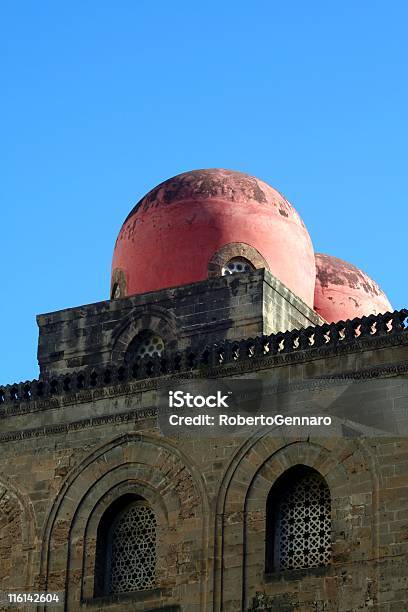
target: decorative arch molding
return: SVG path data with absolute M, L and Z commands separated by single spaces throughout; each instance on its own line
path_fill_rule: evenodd
M 239 242 L 233 242 L 223 246 L 213 255 L 208 264 L 208 278 L 218 277 L 222 275 L 222 269 L 225 264 L 233 258 L 239 257 L 245 259 L 253 265 L 255 269 L 265 268 L 270 271 L 269 265 L 265 259 L 257 249 L 245 243 Z
M 174 548 L 182 545 L 183 531 L 179 525 L 184 525 L 194 533 L 193 543 L 196 548 L 192 553 L 203 561 L 208 557 L 208 504 L 204 484 L 196 468 L 175 446 L 165 440 L 139 434 L 126 434 L 102 446 L 93 452 L 68 474 L 50 511 L 43 532 L 41 558 L 41 572 L 45 589 L 65 591 L 68 604 L 76 610 L 93 595 L 93 573 L 95 557 L 97 525 L 104 512 L 113 501 L 128 492 L 141 496 L 150 503 L 158 518 L 158 529 L 162 531 L 158 553 L 158 578 L 168 571 L 166 563 Z M 201 596 L 204 606 L 207 596 L 208 576 L 203 572 L 200 587 Z M 172 581 L 167 575 L 166 584 Z M 137 600 L 134 609 L 139 610 Z M 170 535 L 173 539 L 170 547 Z
M 93 599 L 94 587 L 95 555 L 97 540 L 97 529 L 103 514 L 113 502 L 126 494 L 131 493 L 141 497 L 148 501 L 156 516 L 159 534 L 157 551 L 158 565 L 158 581 L 164 572 L 163 561 L 167 558 L 169 545 L 168 536 L 170 530 L 177 530 L 177 519 L 182 511 L 180 498 L 174 490 L 163 491 L 152 486 L 151 482 L 158 482 L 163 479 L 163 472 L 136 461 L 115 467 L 108 471 L 96 481 L 82 498 L 73 516 L 69 527 L 66 576 L 65 584 L 67 601 L 75 607 L 83 600 L 89 600 Z M 81 589 L 76 588 L 81 583 Z
M 370 538 L 370 558 L 378 557 L 379 473 L 374 453 L 362 439 L 317 439 L 301 438 L 288 440 L 274 433 L 273 437 L 267 433 L 258 433 L 244 443 L 236 452 L 223 477 L 216 502 L 214 549 L 215 566 L 214 575 L 215 611 L 221 612 L 224 605 L 224 593 L 231 590 L 233 584 L 237 595 L 236 606 L 243 609 L 249 608 L 251 600 L 255 595 L 249 588 L 247 577 L 250 572 L 252 577 L 258 572 L 260 563 L 265 564 L 265 536 L 266 500 L 272 486 L 286 470 L 297 465 L 304 465 L 317 471 L 326 481 L 330 489 L 332 498 L 332 511 L 335 518 L 337 509 L 352 509 L 352 499 L 361 494 L 361 473 L 365 474 L 367 495 L 371 499 L 370 508 L 371 523 Z M 334 562 L 345 562 L 350 555 L 344 550 L 347 537 L 351 535 L 352 525 L 349 519 L 342 527 L 333 529 L 333 552 Z M 220 561 L 221 556 L 228 555 L 228 547 L 234 545 L 234 555 L 241 556 L 244 561 L 241 568 L 225 568 Z
M 25 563 L 21 568 L 21 555 L 16 560 L 16 566 L 13 571 L 13 583 L 9 585 L 2 581 L 4 591 L 7 585 L 10 588 L 34 588 L 33 563 L 33 558 L 37 529 L 37 522 L 33 507 L 28 495 L 21 487 L 17 487 L 6 477 L 2 476 L 0 480 L 0 532 L 4 529 L 7 538 L 7 531 L 10 526 L 8 521 L 3 522 L 3 515 L 10 515 L 12 520 L 17 520 L 20 533 L 20 539 L 14 530 L 10 535 L 10 551 L 9 560 L 12 565 L 13 561 L 13 553 L 21 546 L 20 554 L 24 557 Z M 15 583 L 18 575 L 20 579 L 19 584 Z M 3 545 L 6 543 L 3 538 Z
M 104 514 L 115 501 L 126 495 L 131 494 L 145 499 L 153 510 L 157 521 L 158 543 L 157 551 L 158 567 L 158 578 L 160 578 L 160 573 L 163 569 L 162 564 L 166 551 L 166 538 L 169 526 L 175 527 L 174 515 L 169 517 L 169 508 L 154 488 L 145 481 L 135 480 L 124 480 L 123 482 L 119 482 L 106 492 L 92 508 L 84 525 L 81 521 L 76 521 L 71 530 L 71 542 L 83 542 L 83 558 L 81 600 L 93 598 L 95 582 L 95 560 L 92 552 L 96 550 L 98 526 Z M 174 507 L 179 507 L 179 500 L 174 493 L 169 504 L 174 503 Z M 67 577 L 68 593 L 70 588 L 69 573 Z
M 125 318 L 113 334 L 113 342 L 111 354 L 111 362 L 123 362 L 127 349 L 134 338 L 143 331 L 148 330 L 160 336 L 164 340 L 165 346 L 165 350 L 174 350 L 177 345 L 177 340 L 179 332 L 176 318 L 172 312 L 158 306 L 146 305 L 134 309 L 129 316 Z

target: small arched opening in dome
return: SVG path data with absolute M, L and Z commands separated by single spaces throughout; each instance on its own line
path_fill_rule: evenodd
M 255 270 L 255 268 L 251 262 L 246 259 L 242 257 L 234 257 L 224 264 L 222 268 L 222 276 L 224 276 L 236 273 L 246 272 L 250 272 Z
M 127 295 L 127 291 L 126 278 L 124 271 L 118 268 L 113 271 L 112 275 L 111 290 L 110 297 L 111 295 L 111 300 L 122 298 Z
M 112 289 L 111 295 L 111 299 L 117 299 L 121 297 L 121 295 L 120 288 L 118 283 L 114 283 Z
M 269 271 L 268 264 L 260 252 L 253 247 L 244 243 L 227 243 L 214 253 L 208 265 L 208 277 L 211 278 L 228 275 L 238 272 L 249 272 L 264 268 Z
M 130 343 L 125 355 L 125 361 L 129 363 L 145 357 L 161 356 L 165 347 L 164 339 L 157 333 L 151 330 L 143 330 L 135 336 L 135 338 Z

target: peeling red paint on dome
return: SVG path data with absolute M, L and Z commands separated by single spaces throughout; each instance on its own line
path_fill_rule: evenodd
M 153 189 L 136 204 L 126 219 L 125 224 L 132 216 L 148 211 L 150 207 L 157 207 L 193 199 L 201 200 L 216 199 L 234 202 L 247 201 L 252 201 L 271 206 L 275 206 L 281 216 L 292 217 L 304 227 L 303 222 L 296 211 L 283 195 L 263 181 L 247 174 L 240 172 L 222 169 L 200 169 L 180 174 L 163 182 Z
M 314 307 L 317 313 L 329 322 L 336 322 L 366 315 L 383 313 L 392 310 L 392 306 L 378 284 L 360 269 L 355 266 L 336 257 L 323 254 L 316 253 L 316 282 Z
M 204 169 L 184 173 L 169 179 L 156 187 L 140 200 L 127 217 L 117 239 L 113 258 L 112 271 L 121 270 L 126 278 L 127 296 L 208 279 L 208 264 L 216 252 L 229 243 L 245 243 L 256 249 L 267 262 L 271 272 L 308 305 L 313 308 L 315 269 L 313 248 L 307 229 L 294 207 L 276 190 L 261 180 L 243 173 L 221 169 Z

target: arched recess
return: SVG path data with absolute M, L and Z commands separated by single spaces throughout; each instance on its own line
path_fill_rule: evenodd
M 265 526 L 265 559 L 264 570 L 266 574 L 273 574 L 292 569 L 308 569 L 318 567 L 327 567 L 331 562 L 332 510 L 332 503 L 330 490 L 325 478 L 316 470 L 300 463 L 287 469 L 274 483 L 270 489 L 266 503 Z
M 79 522 L 73 525 L 71 537 L 73 541 L 78 541 L 82 536 L 84 545 L 84 560 L 82 568 L 82 586 L 81 599 L 92 599 L 98 589 L 96 582 L 95 552 L 98 545 L 98 532 L 102 519 L 110 508 L 118 501 L 129 495 L 135 496 L 143 499 L 147 502 L 154 513 L 157 525 L 157 542 L 155 553 L 157 558 L 156 565 L 156 581 L 160 583 L 161 576 L 165 570 L 164 561 L 166 557 L 168 545 L 166 541 L 174 523 L 169 516 L 168 508 L 155 489 L 142 480 L 143 475 L 139 469 L 138 480 L 132 480 L 126 479 L 118 483 L 106 492 L 92 508 L 85 526 Z M 175 507 L 179 507 L 179 498 L 174 494 L 172 501 Z M 120 476 L 116 479 L 120 481 Z
M 258 250 L 252 246 L 245 243 L 236 242 L 226 244 L 222 247 L 213 255 L 208 264 L 208 277 L 210 278 L 222 276 L 222 268 L 232 259 L 237 258 L 241 258 L 248 261 L 255 269 L 266 268 L 269 272 L 269 266 L 266 260 Z
M 220 487 L 217 502 L 214 544 L 215 548 L 214 591 L 215 595 L 214 610 L 220 612 L 227 606 L 248 609 L 256 591 L 262 591 L 265 585 L 265 526 L 267 498 L 272 486 L 289 468 L 302 464 L 315 470 L 324 477 L 330 489 L 333 502 L 333 563 L 348 563 L 359 558 L 358 551 L 348 549 L 355 535 L 351 515 L 353 500 L 366 494 L 366 510 L 370 515 L 371 528 L 368 535 L 365 527 L 361 532 L 365 534 L 361 540 L 361 558 L 378 558 L 378 503 L 379 473 L 374 456 L 363 440 L 319 438 L 315 440 L 307 438 L 288 439 L 277 435 L 276 430 L 273 435 L 266 433 L 258 433 L 244 443 L 236 453 L 226 471 Z M 227 566 L 221 559 L 232 555 L 244 563 Z M 337 521 L 337 515 L 348 516 L 347 520 Z M 231 600 L 231 593 L 235 593 L 235 600 Z M 364 547 L 363 538 L 369 545 Z
M 30 589 L 35 588 L 33 572 L 33 560 L 36 530 L 36 519 L 32 505 L 27 494 L 19 489 L 3 476 L 0 482 L 0 556 L 2 562 L 0 569 L 0 583 L 3 589 Z
M 111 362 L 123 362 L 128 348 L 130 344 L 135 337 L 142 332 L 147 331 L 153 332 L 159 336 L 164 340 L 165 350 L 172 351 L 177 347 L 177 341 L 179 333 L 176 318 L 171 311 L 156 306 L 136 307 L 129 316 L 125 320 L 121 322 L 118 328 L 114 331 L 111 355 Z
M 68 475 L 50 512 L 44 529 L 41 568 L 46 590 L 65 591 L 67 599 L 67 609 L 78 609 L 93 601 L 95 557 L 98 524 L 104 512 L 115 499 L 127 493 L 139 495 L 150 502 L 157 516 L 159 535 L 159 541 L 157 573 L 159 591 L 161 581 L 177 593 L 177 580 L 175 559 L 183 546 L 183 539 L 187 531 L 192 549 L 190 554 L 201 561 L 202 571 L 198 579 L 203 607 L 206 601 L 208 581 L 205 566 L 208 527 L 207 523 L 208 505 L 204 487 L 197 471 L 181 452 L 165 440 L 139 434 L 127 434 L 99 448 L 83 461 Z M 143 610 L 145 604 L 136 595 L 133 604 L 135 610 Z M 163 592 L 157 592 L 158 601 L 164 597 Z

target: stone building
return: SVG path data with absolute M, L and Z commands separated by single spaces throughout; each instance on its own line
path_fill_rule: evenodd
M 394 311 L 377 284 L 355 267 L 333 257 L 315 254 L 306 228 L 292 205 L 274 189 L 253 177 L 223 170 L 207 170 L 185 173 L 156 187 L 140 201 L 124 222 L 114 249 L 110 300 L 38 316 L 40 377 L 36 380 L 0 387 L 0 567 L 1 591 L 59 593 L 62 598 L 48 609 L 186 612 L 203 611 L 350 612 L 365 610 L 396 612 L 408 611 L 408 443 L 406 435 L 406 375 L 408 368 L 408 311 Z M 338 435 L 315 435 L 303 427 L 292 433 L 286 426 L 254 428 L 249 435 L 165 436 L 158 424 L 158 390 L 164 385 L 256 381 L 275 389 L 274 406 L 288 406 L 292 400 L 320 411 L 323 402 L 362 426 L 360 431 L 340 420 Z M 359 409 L 363 415 L 386 413 L 382 429 L 370 419 L 361 425 Z M 347 403 L 350 387 L 358 401 Z

